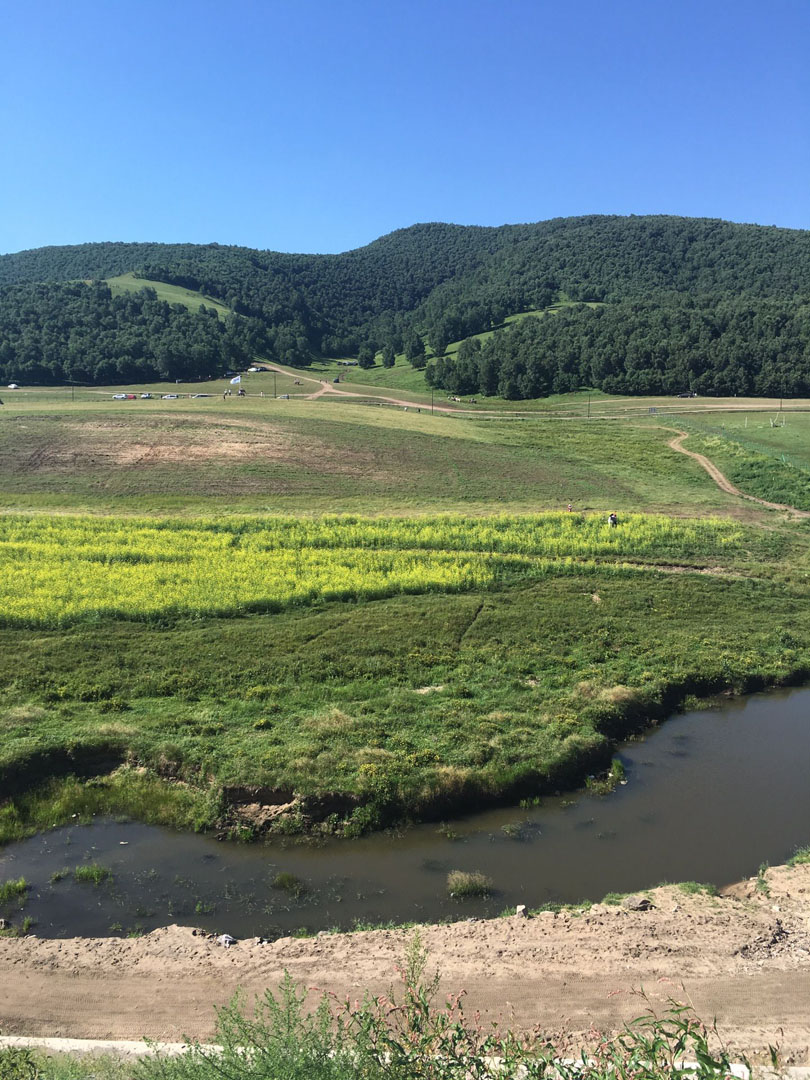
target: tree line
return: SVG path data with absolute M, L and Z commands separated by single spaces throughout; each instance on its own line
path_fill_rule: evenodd
M 542 317 L 526 317 L 484 341 L 474 338 L 463 341 L 455 354 L 434 360 L 426 369 L 427 382 L 455 394 L 497 395 L 512 400 L 540 397 L 590 387 L 617 394 L 666 394 L 692 391 L 701 395 L 810 395 L 810 304 L 798 306 L 787 301 L 729 298 L 721 301 L 680 299 L 662 303 L 635 301 L 595 307 L 576 305 Z

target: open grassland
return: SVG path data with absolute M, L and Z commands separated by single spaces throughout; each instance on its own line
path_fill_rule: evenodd
M 673 432 L 658 428 L 655 418 L 614 423 L 581 421 L 489 419 L 362 405 L 343 399 L 213 398 L 114 402 L 100 394 L 91 400 L 42 402 L 34 395 L 9 399 L 0 416 L 0 459 L 3 463 L 0 506 L 8 510 L 51 509 L 131 513 L 276 513 L 280 512 L 433 513 L 449 510 L 480 513 L 559 509 L 572 502 L 577 510 L 751 514 L 751 508 L 717 490 L 697 464 L 667 447 Z M 272 387 L 273 375 L 252 376 Z
M 810 673 L 810 546 L 807 527 L 720 492 L 698 464 L 667 447 L 673 431 L 656 420 L 607 422 L 467 418 L 299 398 L 113 402 L 99 396 L 71 402 L 32 395 L 5 406 L 0 421 L 2 472 L 0 668 L 0 837 L 7 839 L 76 815 L 107 811 L 194 827 L 219 827 L 243 832 L 329 828 L 354 832 L 408 816 L 423 816 L 562 787 L 608 765 L 617 740 L 694 697 L 801 681 Z M 258 799 L 291 804 L 271 821 L 252 818 L 242 805 Z M 604 523 L 608 508 L 620 513 L 617 530 Z
M 751 495 L 810 511 L 810 412 L 780 412 L 776 410 L 770 413 L 732 414 L 717 413 L 699 417 L 690 417 L 682 427 L 691 433 L 688 447 L 709 456 L 735 485 Z
M 127 273 L 105 280 L 111 289 L 113 295 L 130 292 L 137 292 L 147 288 L 153 289 L 157 294 L 158 299 L 171 304 L 179 304 L 196 312 L 201 304 L 215 311 L 222 317 L 230 313 L 230 309 L 219 301 L 205 297 L 201 293 L 178 286 L 159 281 L 136 277 L 133 273 Z

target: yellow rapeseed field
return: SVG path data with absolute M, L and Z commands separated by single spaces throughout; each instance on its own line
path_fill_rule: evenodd
M 327 516 L 314 519 L 272 518 L 189 520 L 9 515 L 0 520 L 0 623 L 9 626 L 58 626 L 89 618 L 112 617 L 147 619 L 165 615 L 226 614 L 278 610 L 291 604 L 342 598 L 365 599 L 402 593 L 486 588 L 506 573 L 563 573 L 608 561 L 626 569 L 627 561 L 652 562 L 714 555 L 737 546 L 742 532 L 735 524 L 718 520 L 684 520 L 633 514 L 611 529 L 603 515 L 547 514 L 474 518 L 455 516 L 396 519 Z

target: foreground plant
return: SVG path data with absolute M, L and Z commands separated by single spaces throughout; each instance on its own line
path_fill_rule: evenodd
M 194 1044 L 186 1054 L 176 1058 L 157 1057 L 144 1060 L 136 1067 L 136 1080 L 349 1080 L 493 1080 L 507 1078 L 562 1080 L 664 1080 L 685 1075 L 700 1080 L 731 1078 L 731 1064 L 725 1049 L 713 1050 L 717 1033 L 703 1025 L 688 1008 L 675 1005 L 661 1018 L 650 1012 L 627 1025 L 618 1035 L 601 1038 L 594 1034 L 595 1049 L 586 1054 L 574 1053 L 570 1045 L 552 1044 L 535 1033 L 521 1034 L 484 1028 L 477 1016 L 470 1023 L 463 1013 L 463 992 L 439 1002 L 439 975 L 426 976 L 427 955 L 416 932 L 400 972 L 402 988 L 354 1002 L 323 994 L 315 1011 L 307 1009 L 307 992 L 286 975 L 276 995 L 268 991 L 249 1016 L 240 996 L 219 1013 L 216 1048 Z

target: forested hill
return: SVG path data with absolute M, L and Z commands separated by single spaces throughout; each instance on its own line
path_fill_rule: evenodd
M 439 356 L 447 344 L 498 326 L 508 314 L 545 308 L 560 297 L 622 306 L 625 322 L 639 303 L 657 310 L 712 309 L 719 304 L 743 304 L 758 314 L 765 303 L 791 317 L 810 300 L 810 232 L 689 218 L 591 216 L 493 228 L 429 224 L 399 230 L 357 250 L 338 255 L 296 255 L 217 245 L 97 244 L 45 248 L 0 257 L 0 369 L 2 376 L 22 378 L 39 362 L 40 378 L 75 377 L 60 367 L 59 349 L 87 333 L 88 306 L 72 293 L 69 308 L 86 320 L 75 334 L 69 317 L 59 324 L 59 302 L 45 299 L 51 286 L 133 273 L 145 279 L 179 285 L 220 301 L 251 322 L 251 336 L 268 356 L 300 364 L 319 354 L 338 356 L 401 350 L 409 345 L 416 364 L 422 363 L 413 344 L 417 332 Z M 157 371 L 146 334 L 139 334 L 139 347 L 106 356 L 103 381 L 118 367 L 149 379 Z M 121 323 L 120 300 L 96 288 L 90 306 L 100 305 L 98 319 Z M 162 310 L 163 362 L 182 347 L 166 349 L 173 336 L 172 322 L 182 314 Z M 593 385 L 593 370 L 568 361 L 569 382 L 582 378 Z M 440 386 L 454 378 L 451 364 L 434 367 L 431 378 Z M 198 348 L 200 374 L 207 374 L 210 357 L 223 351 Z M 48 359 L 35 360 L 38 339 L 50 341 Z M 492 372 L 486 380 L 473 380 L 480 392 L 492 392 Z M 195 337 L 215 328 L 213 319 L 194 328 Z M 524 396 L 521 380 L 511 380 L 512 396 Z M 565 340 L 566 348 L 578 348 L 576 331 Z M 655 321 L 643 316 L 648 338 Z M 576 308 L 567 321 L 587 317 Z M 85 364 L 81 378 L 97 378 Z M 659 369 L 666 368 L 665 356 L 655 359 Z M 502 364 L 506 358 L 499 353 L 490 363 Z M 111 336 L 106 352 L 118 347 Z

